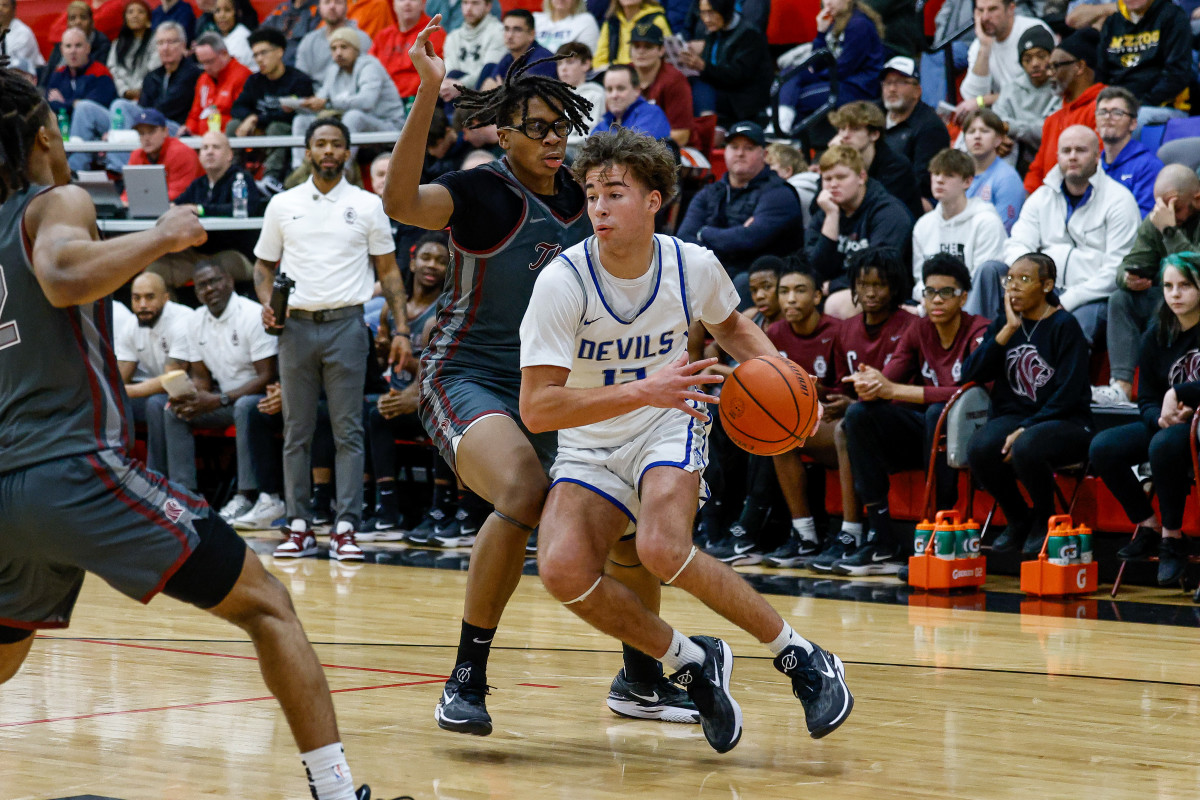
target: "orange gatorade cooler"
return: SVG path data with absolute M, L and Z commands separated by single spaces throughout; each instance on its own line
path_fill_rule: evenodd
M 914 544 L 924 538 L 924 549 L 917 549 L 909 561 L 909 584 L 915 588 L 936 591 L 946 591 L 982 586 L 986 577 L 986 560 L 978 555 L 978 526 L 972 519 L 964 523 L 957 510 L 938 511 L 933 522 L 922 521 L 914 535 Z M 976 555 L 969 556 L 972 539 L 975 543 Z
M 1078 554 L 1081 533 L 1088 538 L 1088 545 L 1090 550 L 1090 530 L 1083 526 L 1073 527 L 1070 515 L 1058 515 L 1049 519 L 1045 541 L 1037 559 L 1023 563 L 1021 567 L 1021 589 L 1024 593 L 1039 596 L 1062 596 L 1088 594 L 1096 591 L 1098 583 L 1098 564 L 1091 560 L 1083 564 Z

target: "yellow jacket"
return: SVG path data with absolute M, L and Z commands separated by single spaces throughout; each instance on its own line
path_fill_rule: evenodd
M 646 17 L 657 15 L 653 21 L 663 32 L 665 38 L 671 36 L 672 32 L 663 7 L 653 2 L 644 2 L 632 19 L 625 19 L 621 8 L 618 4 L 613 16 L 606 18 L 600 30 L 600 34 L 593 60 L 593 67 L 597 69 L 605 68 L 611 63 L 630 63 L 629 41 L 635 24 Z M 618 43 L 616 58 L 612 58 L 610 42 L 614 39 L 611 27 L 615 20 L 619 24 L 616 39 Z

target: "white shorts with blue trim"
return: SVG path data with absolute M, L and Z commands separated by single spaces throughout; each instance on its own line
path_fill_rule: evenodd
M 609 501 L 628 517 L 632 526 L 636 524 L 640 509 L 640 483 L 646 472 L 653 467 L 672 466 L 691 472 L 701 473 L 700 490 L 701 505 L 710 495 L 702 474 L 708 463 L 708 425 L 682 413 L 677 413 L 645 431 L 627 443 L 615 448 L 576 448 L 560 446 L 550 473 L 552 485 L 562 482 L 574 483 L 589 489 Z

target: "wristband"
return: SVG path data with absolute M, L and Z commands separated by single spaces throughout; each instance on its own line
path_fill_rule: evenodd
M 985 105 L 984 97 L 981 95 L 976 97 L 976 102 L 978 107 L 982 109 Z
M 392 334 L 392 338 L 395 338 L 399 336 L 406 337 L 411 336 L 411 331 L 394 331 Z

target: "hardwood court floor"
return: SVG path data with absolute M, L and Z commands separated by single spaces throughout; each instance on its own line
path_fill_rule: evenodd
M 489 675 L 496 732 L 484 739 L 437 730 L 432 710 L 454 655 L 465 573 L 367 563 L 355 569 L 324 560 L 273 566 L 267 562 L 289 587 L 334 688 L 344 740 L 356 780 L 371 783 L 378 799 L 409 793 L 420 800 L 585 800 L 607 798 L 1013 798 L 1191 798 L 1200 796 L 1200 680 L 1196 673 L 1200 629 L 778 596 L 770 600 L 797 628 L 843 657 L 856 699 L 855 713 L 839 731 L 818 743 L 807 738 L 801 709 L 761 648 L 679 590 L 664 590 L 664 615 L 686 632 L 727 636 L 738 658 L 732 684 L 745 713 L 745 734 L 737 749 L 721 757 L 708 748 L 698 727 L 620 720 L 603 705 L 608 685 L 619 664 L 618 647 L 547 598 L 536 577 L 524 577 L 496 643 Z M 95 795 L 126 800 L 228 798 L 301 800 L 309 795 L 286 726 L 258 677 L 252 649 L 237 631 L 164 597 L 145 610 L 89 577 L 70 628 L 40 638 L 23 672 L 0 690 L 0 800 Z

